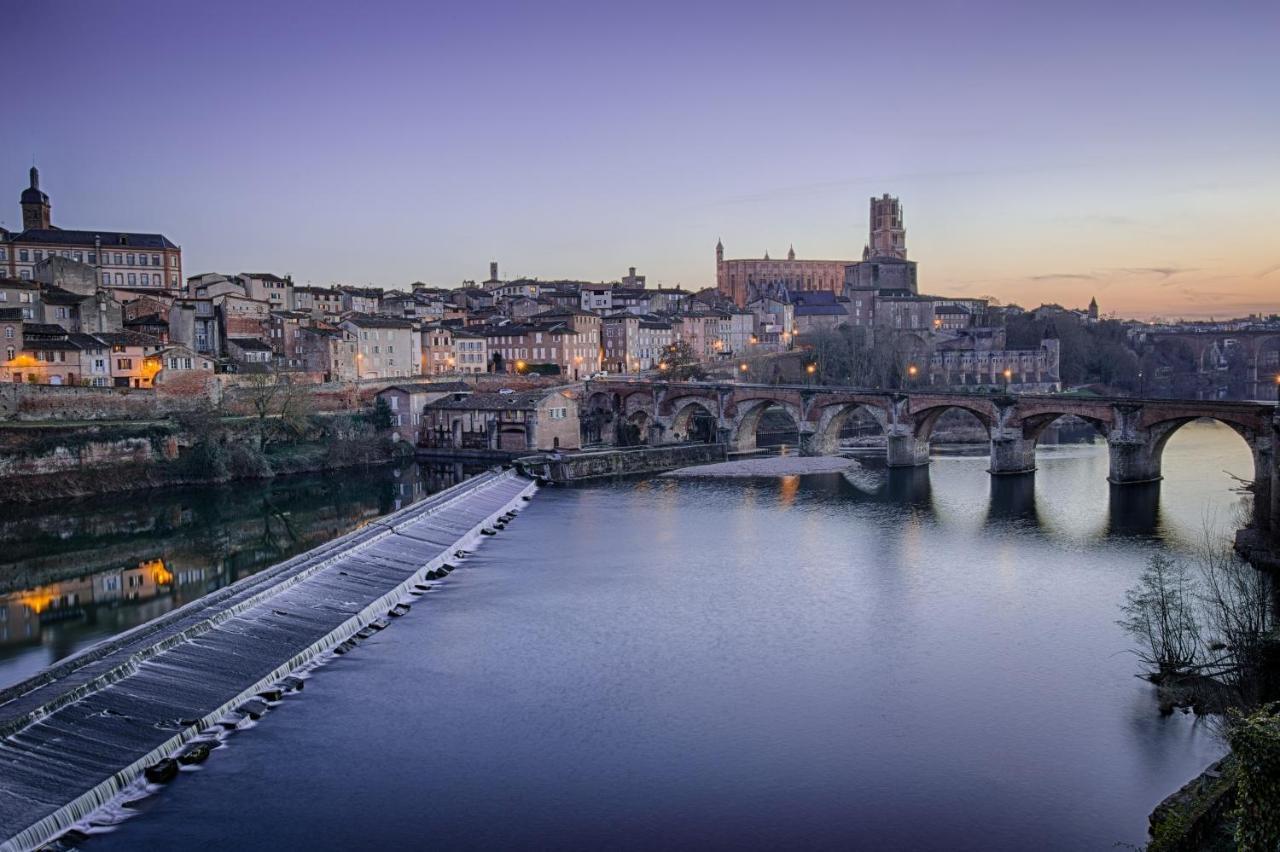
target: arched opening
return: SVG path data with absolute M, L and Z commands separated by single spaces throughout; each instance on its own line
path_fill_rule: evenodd
M 596 391 L 588 396 L 579 413 L 581 442 L 585 446 L 596 444 L 611 444 L 617 442 L 617 414 L 618 408 L 617 395 L 601 391 Z
M 767 449 L 797 448 L 800 441 L 800 428 L 797 416 L 785 405 L 771 401 L 758 401 L 740 418 L 734 433 L 734 448 L 740 451 Z
M 1272 450 L 1259 443 L 1251 429 L 1241 424 L 1207 418 L 1180 418 L 1149 426 L 1149 478 L 1161 480 L 1161 516 L 1197 535 L 1210 523 L 1223 533 L 1252 524 L 1265 526 L 1270 522 Z
M 690 400 L 682 405 L 675 415 L 672 425 L 672 441 L 679 442 L 714 443 L 717 438 L 717 417 L 706 404 L 696 400 Z
M 1024 437 L 1031 439 L 1038 445 L 1087 445 L 1105 441 L 1107 432 L 1106 424 L 1098 420 L 1070 414 L 1055 415 L 1051 414 L 1038 419 L 1034 422 L 1024 422 Z
M 921 413 L 917 420 L 915 437 L 919 441 L 928 442 L 931 452 L 949 454 L 967 454 L 978 455 L 988 451 L 990 444 L 990 421 L 973 410 L 957 406 L 940 406 Z
M 887 415 L 882 409 L 858 403 L 831 405 L 820 414 L 809 449 L 816 454 L 830 455 L 845 452 L 857 453 L 861 451 L 883 456 L 885 442 Z
M 1271 402 L 1280 401 L 1280 336 L 1272 336 L 1256 341 L 1255 364 L 1256 385 L 1252 397 L 1259 400 Z
M 646 411 L 638 410 L 620 422 L 618 442 L 620 446 L 637 446 L 649 444 L 649 435 L 652 419 Z

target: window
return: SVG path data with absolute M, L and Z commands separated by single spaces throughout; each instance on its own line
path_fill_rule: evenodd
M 136 285 L 136 274 L 131 272 L 127 274 L 128 284 L 132 286 Z
M 81 262 L 83 259 L 83 253 L 80 251 L 73 251 L 73 259 L 78 262 Z
M 157 254 L 153 254 L 151 257 L 151 265 L 158 267 L 162 265 L 161 262 L 161 256 Z
M 148 256 L 144 254 L 139 255 L 139 265 L 144 266 L 148 266 Z
M 123 277 L 122 273 L 115 273 L 115 282 L 116 286 L 123 286 Z
M 129 252 L 126 256 L 126 264 L 130 266 L 135 265 L 135 255 Z
M 7 260 L 7 250 L 3 248 L 0 248 L 0 261 Z
M 30 258 L 29 251 L 26 249 L 19 249 L 19 260 L 23 262 L 29 262 Z
M 92 265 L 97 263 L 97 253 L 95 252 L 88 253 L 87 262 Z
M 116 367 L 120 370 L 131 370 L 133 366 L 131 358 L 118 358 L 116 361 Z
M 13 360 L 15 356 L 15 348 L 12 346 L 8 346 L 6 349 L 6 360 Z
M 37 263 L 42 262 L 44 254 L 42 250 L 35 250 L 34 254 L 34 258 Z
M 123 264 L 123 257 L 121 253 L 114 253 L 114 264 L 119 265 Z

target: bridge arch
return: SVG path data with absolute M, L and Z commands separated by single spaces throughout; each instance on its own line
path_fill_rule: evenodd
M 736 401 L 736 411 L 730 437 L 731 445 L 738 451 L 749 451 L 757 448 L 758 428 L 765 413 L 772 408 L 785 412 L 794 425 L 798 444 L 804 419 L 800 408 L 791 402 L 770 397 L 753 399 Z
M 945 402 L 912 412 L 915 437 L 918 441 L 928 441 L 940 418 L 947 412 L 957 410 L 969 414 L 983 426 L 989 437 L 995 424 L 995 418 L 990 410 L 979 405 L 957 400 L 953 402 Z
M 712 443 L 716 440 L 718 420 L 710 402 L 703 397 L 689 396 L 675 402 L 671 422 L 671 440 L 678 442 L 689 441 Z
M 647 445 L 650 441 L 650 429 L 654 421 L 651 415 L 643 409 L 637 409 L 630 414 L 622 417 L 619 426 L 619 444 L 623 446 L 634 446 Z
M 1211 420 L 1227 427 L 1240 436 L 1249 450 L 1252 463 L 1253 488 L 1252 524 L 1262 530 L 1272 527 L 1272 491 L 1276 462 L 1274 441 L 1269 429 L 1260 434 L 1255 425 L 1244 418 L 1238 419 L 1229 412 L 1215 412 L 1201 416 L 1183 415 L 1162 418 L 1145 424 L 1141 441 L 1127 440 L 1112 441 L 1110 445 L 1111 462 L 1109 479 L 1116 484 L 1157 481 L 1162 478 L 1163 453 L 1172 437 L 1188 424 L 1201 419 Z
M 822 407 L 816 421 L 809 448 L 813 454 L 832 454 L 838 451 L 842 432 L 851 421 L 860 418 L 867 419 L 874 422 L 882 432 L 887 434 L 889 422 L 889 413 L 882 406 L 860 401 L 830 403 Z

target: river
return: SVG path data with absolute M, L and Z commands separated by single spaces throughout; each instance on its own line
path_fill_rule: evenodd
M 327 476 L 297 476 L 219 486 L 168 489 L 9 507 L 0 520 L 0 687 L 8 686 L 97 641 L 123 631 L 451 485 L 475 470 L 458 465 L 408 465 L 367 470 L 350 470 Z
M 1192 715 L 1161 716 L 1116 621 L 1123 596 L 1153 552 L 1186 553 L 1208 523 L 1229 530 L 1240 500 L 1226 471 L 1247 477 L 1252 466 L 1244 443 L 1224 427 L 1193 423 L 1170 440 L 1159 486 L 1111 490 L 1104 444 L 1045 447 L 1034 478 L 991 479 L 984 458 L 939 456 L 927 470 L 868 476 L 854 484 L 837 475 L 725 482 L 652 478 L 541 490 L 517 520 L 390 628 L 313 673 L 306 688 L 137 809 L 140 814 L 89 840 L 86 849 L 187 848 L 647 848 L 1099 849 L 1144 842 L 1148 810 L 1221 753 L 1223 746 Z

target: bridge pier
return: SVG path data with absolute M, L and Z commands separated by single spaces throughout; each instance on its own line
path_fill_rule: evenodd
M 1154 482 L 1161 480 L 1161 456 L 1152 442 L 1109 438 L 1108 442 L 1110 462 L 1108 481 L 1117 485 L 1123 485 Z
M 886 456 L 887 466 L 891 468 L 900 467 L 915 467 L 929 464 L 929 443 L 927 438 L 920 438 L 909 432 L 904 434 L 892 429 L 886 437 Z
M 1020 430 L 993 430 L 990 443 L 990 462 L 989 473 L 993 475 L 1016 475 L 1034 472 L 1036 468 L 1035 459 L 1036 440 L 1024 438 Z M 1001 434 L 1002 431 L 1010 434 Z

